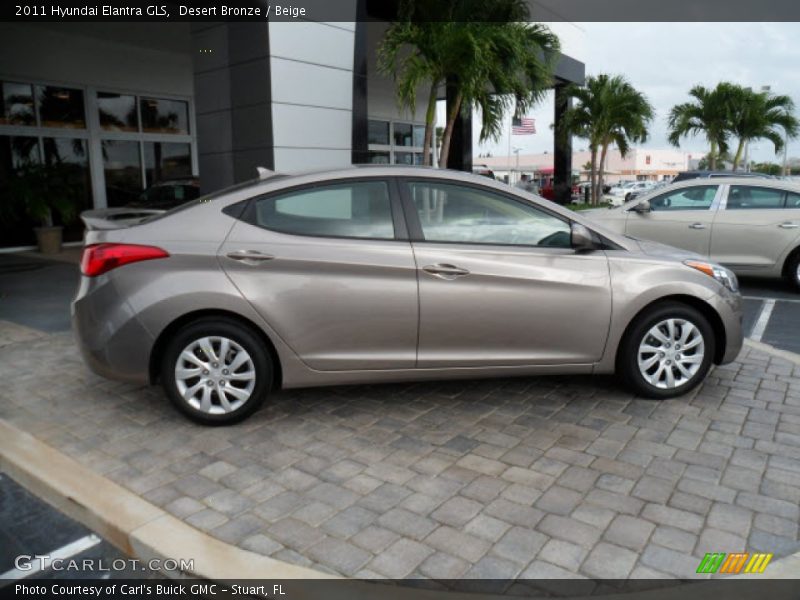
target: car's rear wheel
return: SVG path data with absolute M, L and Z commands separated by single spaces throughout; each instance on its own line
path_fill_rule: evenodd
M 789 259 L 787 264 L 785 273 L 788 281 L 796 291 L 800 292 L 800 250 L 796 250 Z
M 236 321 L 222 318 L 204 318 L 185 326 L 171 339 L 164 353 L 161 369 L 162 381 L 167 394 L 174 405 L 190 419 L 205 424 L 217 425 L 238 422 L 252 414 L 261 404 L 272 383 L 272 366 L 268 353 L 257 336 Z
M 715 351 L 715 340 L 712 327 L 705 316 L 693 307 L 680 303 L 670 302 L 654 306 L 638 317 L 629 330 L 621 346 L 617 365 L 619 374 L 631 389 L 640 395 L 658 400 L 682 395 L 694 388 L 704 379 L 710 368 Z

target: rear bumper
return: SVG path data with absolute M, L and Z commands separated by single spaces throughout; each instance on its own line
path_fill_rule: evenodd
M 73 333 L 82 356 L 91 370 L 106 378 L 142 384 L 149 384 L 149 360 L 155 339 L 140 322 L 127 302 L 120 297 L 111 278 L 107 274 L 96 278 L 82 276 L 77 295 L 71 305 L 71 316 Z

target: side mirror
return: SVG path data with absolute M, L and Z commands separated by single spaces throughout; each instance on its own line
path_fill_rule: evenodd
M 570 240 L 571 246 L 576 252 L 593 250 L 597 248 L 597 244 L 591 231 L 583 225 L 576 223 L 571 224 Z
M 644 200 L 632 208 L 636 212 L 641 214 L 651 212 L 651 206 L 649 200 Z

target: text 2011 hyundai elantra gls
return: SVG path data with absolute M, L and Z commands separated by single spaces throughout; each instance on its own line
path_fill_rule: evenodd
M 190 202 L 174 210 L 138 221 L 119 211 L 92 211 L 83 215 L 88 226 L 80 286 L 72 306 L 74 329 L 85 361 L 102 376 L 141 383 L 161 382 L 173 403 L 190 418 L 206 423 L 229 423 L 251 415 L 274 388 L 443 378 L 617 372 L 637 394 L 664 399 L 688 392 L 704 378 L 711 365 L 733 361 L 742 346 L 740 299 L 735 276 L 727 269 L 676 249 L 615 234 L 572 212 L 527 193 L 472 174 L 412 167 L 357 167 L 332 172 L 267 177 Z

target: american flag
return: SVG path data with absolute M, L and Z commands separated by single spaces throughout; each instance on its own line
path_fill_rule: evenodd
M 512 124 L 512 135 L 531 135 L 536 133 L 535 120 L 534 118 L 524 117 L 520 119 L 513 119 Z

